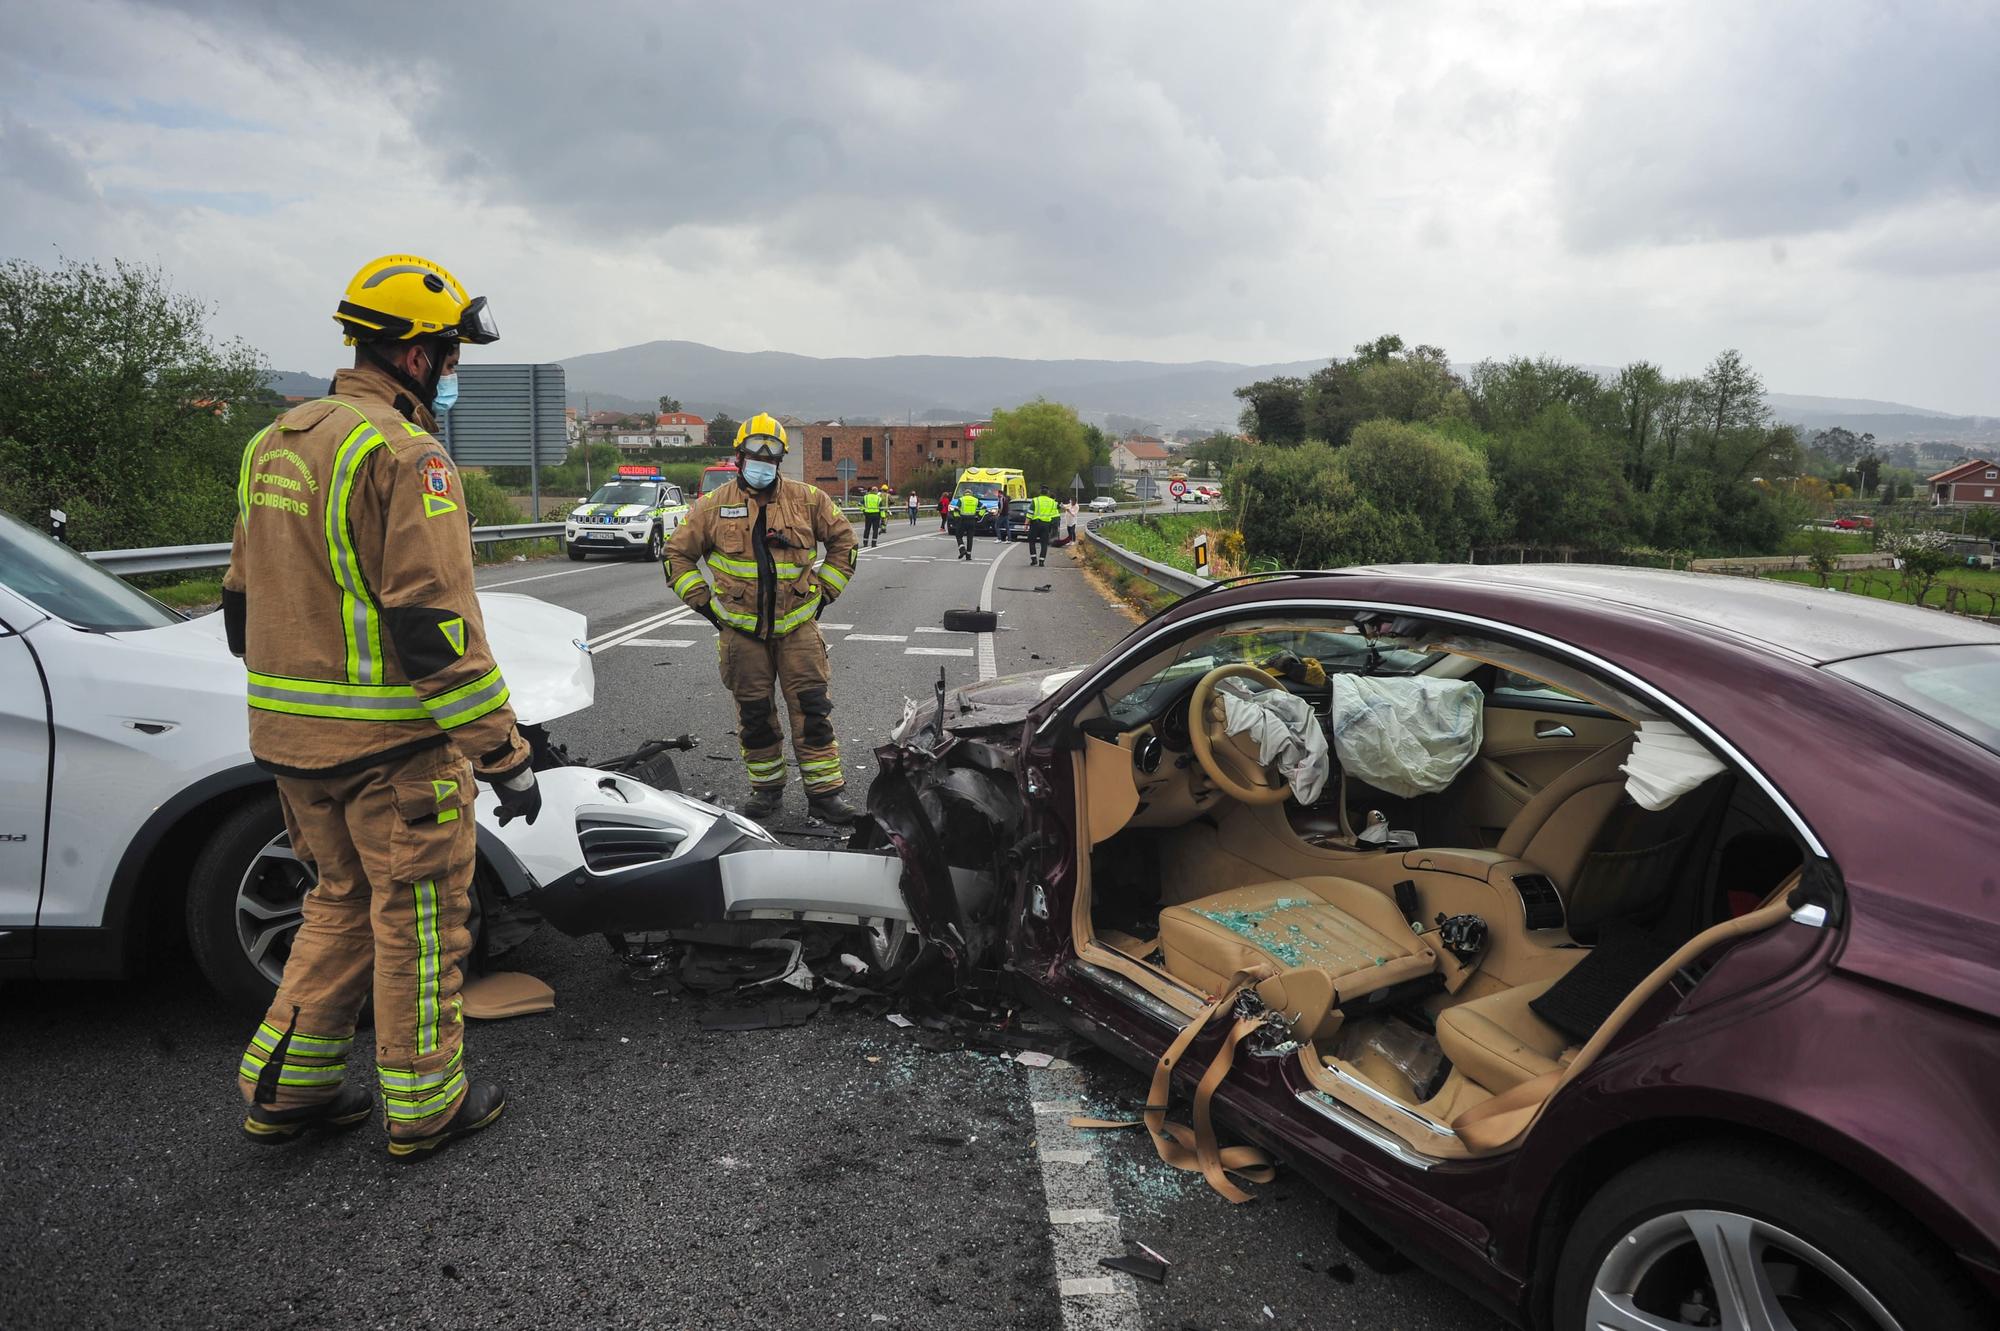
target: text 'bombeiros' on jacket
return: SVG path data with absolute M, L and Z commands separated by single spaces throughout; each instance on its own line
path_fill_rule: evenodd
M 530 754 L 516 726 L 506 683 L 490 653 L 474 584 L 470 520 L 460 476 L 427 426 L 432 418 L 381 371 L 359 368 L 338 372 L 330 396 L 292 408 L 249 442 L 241 459 L 232 558 L 224 580 L 223 611 L 231 647 L 249 667 L 250 747 L 261 765 L 281 775 L 319 777 L 352 771 L 427 747 L 451 743 L 487 778 L 519 770 Z

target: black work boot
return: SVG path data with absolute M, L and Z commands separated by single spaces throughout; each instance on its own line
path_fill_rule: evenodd
M 744 817 L 760 822 L 777 814 L 782 807 L 783 786 L 754 788 L 749 798 L 739 807 L 739 811 Z
M 423 1137 L 400 1140 L 391 1136 L 388 1147 L 391 1156 L 405 1159 L 420 1158 L 433 1153 L 452 1142 L 489 1126 L 501 1116 L 506 1104 L 505 1090 L 495 1082 L 478 1081 L 472 1083 L 449 1122 L 438 1133 Z
M 858 811 L 844 799 L 842 788 L 820 793 L 808 793 L 808 806 L 810 815 L 824 822 L 836 824 L 852 824 L 859 816 Z
M 355 1127 L 370 1117 L 374 1109 L 374 1097 L 366 1085 L 346 1083 L 330 1100 L 319 1104 L 283 1109 L 254 1104 L 250 1106 L 242 1125 L 244 1136 L 261 1145 L 282 1145 L 300 1138 L 307 1130 L 342 1131 Z

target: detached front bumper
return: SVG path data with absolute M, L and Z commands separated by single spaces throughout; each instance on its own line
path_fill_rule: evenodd
M 659 932 L 739 920 L 795 920 L 857 925 L 869 920 L 909 918 L 901 890 L 902 864 L 893 854 L 791 849 L 742 816 L 684 795 L 656 789 L 628 776 L 582 767 L 563 767 L 538 773 L 544 803 L 536 822 L 486 827 L 482 847 L 491 862 L 502 853 L 510 860 L 497 873 L 508 891 L 567 935 Z

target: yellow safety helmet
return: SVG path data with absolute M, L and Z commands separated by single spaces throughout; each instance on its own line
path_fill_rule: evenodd
M 438 337 L 474 344 L 486 344 L 498 340 L 497 327 L 484 297 L 469 298 L 463 286 L 447 269 L 425 258 L 408 254 L 383 256 L 364 265 L 349 282 L 334 317 L 347 333 L 347 341 L 405 341 L 421 337 Z
M 739 425 L 734 442 L 738 451 L 775 460 L 783 457 L 788 447 L 788 437 L 782 425 L 771 415 L 760 412 Z

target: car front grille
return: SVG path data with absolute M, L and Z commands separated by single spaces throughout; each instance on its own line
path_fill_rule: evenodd
M 584 816 L 577 820 L 578 837 L 586 867 L 594 874 L 607 874 L 661 862 L 670 859 L 688 835 L 683 829 L 651 823 L 640 824 L 616 821 L 604 818 Z

